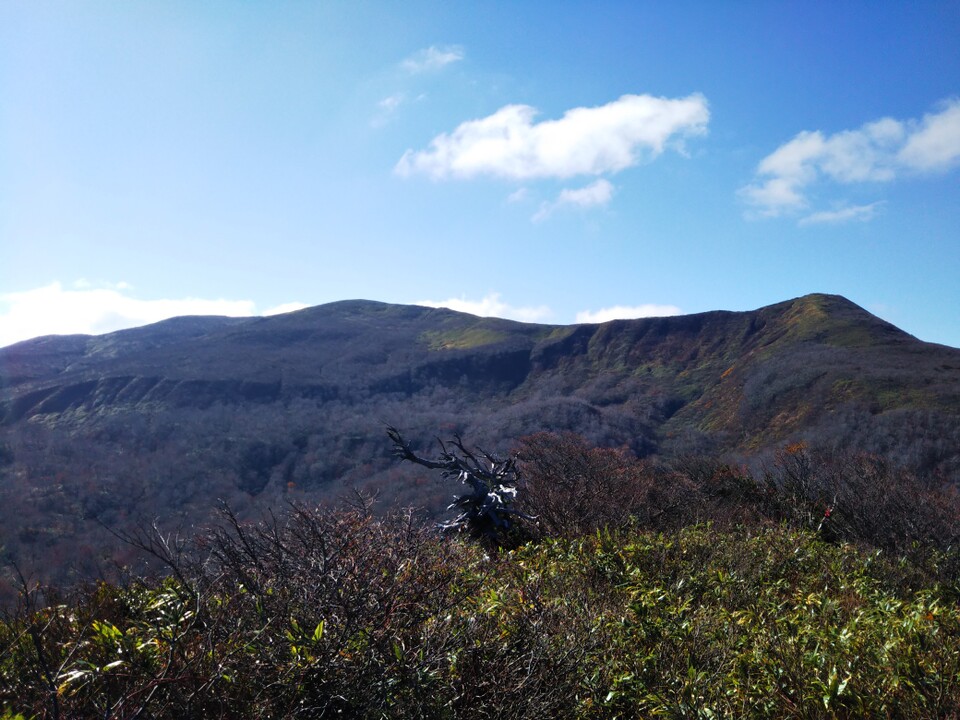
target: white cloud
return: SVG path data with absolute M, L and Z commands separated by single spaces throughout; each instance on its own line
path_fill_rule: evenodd
M 600 205 L 606 205 L 612 197 L 614 186 L 605 179 L 600 179 L 585 187 L 577 189 L 565 189 L 561 191 L 557 201 L 557 205 L 572 205 L 580 207 L 590 207 Z
M 370 121 L 370 126 L 376 128 L 380 128 L 388 124 L 396 113 L 399 107 L 406 102 L 406 95 L 403 93 L 397 93 L 380 100 L 377 104 L 377 111 Z
M 309 305 L 299 302 L 288 302 L 263 310 L 260 314 L 264 316 L 269 316 L 293 312 L 307 308 Z
M 960 99 L 954 99 L 944 103 L 941 112 L 934 114 L 927 114 L 914 130 L 898 155 L 898 160 L 906 166 L 919 171 L 928 171 L 945 170 L 957 164 L 960 159 Z
M 563 189 L 556 200 L 551 203 L 543 203 L 537 212 L 532 218 L 534 222 L 538 222 L 546 218 L 556 210 L 564 206 L 572 206 L 582 208 L 587 208 L 607 205 L 613 197 L 614 186 L 608 181 L 601 178 L 587 186 L 577 189 Z
M 590 324 L 601 323 L 617 319 L 636 319 L 640 318 L 673 316 L 681 314 L 680 308 L 670 305 L 643 304 L 638 306 L 615 306 L 594 311 L 583 311 L 576 314 L 576 322 Z
M 529 192 L 526 187 L 521 187 L 509 195 L 506 200 L 507 202 L 512 204 L 521 202 L 527 199 Z
M 836 210 L 815 212 L 800 219 L 799 225 L 822 224 L 837 224 L 854 221 L 866 222 L 872 220 L 879 208 L 883 206 L 884 202 L 878 201 L 867 205 L 844 207 Z
M 922 121 L 885 118 L 866 124 L 855 130 L 845 130 L 826 137 L 821 131 L 803 131 L 762 160 L 758 165 L 754 182 L 740 190 L 740 195 L 753 209 L 754 216 L 773 217 L 794 213 L 809 206 L 808 189 L 816 183 L 826 180 L 843 184 L 892 181 L 905 171 L 921 173 L 948 169 L 960 161 L 960 99 L 944 102 L 939 113 L 925 115 Z M 836 211 L 809 215 L 807 222 L 829 222 L 853 216 L 838 217 Z M 873 213 L 862 212 L 858 219 L 869 219 Z M 822 217 L 828 220 L 808 220 Z
M 98 288 L 102 289 L 125 290 L 129 290 L 133 288 L 129 283 L 122 281 L 116 283 L 100 282 L 94 283 L 85 278 L 80 278 L 72 282 L 72 288 L 80 290 Z
M 539 322 L 552 315 L 549 307 L 543 305 L 534 307 L 514 307 L 507 304 L 502 301 L 499 293 L 490 293 L 480 300 L 476 301 L 467 300 L 463 298 L 440 301 L 423 300 L 414 303 L 418 305 L 437 308 L 442 307 L 483 317 L 497 317 L 527 322 Z
M 465 56 L 463 48 L 459 46 L 438 47 L 432 46 L 415 53 L 403 61 L 400 65 L 407 71 L 414 74 L 441 69 L 447 65 L 462 60 Z
M 432 140 L 428 149 L 418 151 L 408 150 L 396 165 L 395 172 L 400 175 L 425 174 L 435 179 L 464 178 L 487 175 L 520 180 L 535 178 L 562 178 L 618 172 L 662 153 L 669 142 L 679 142 L 682 137 L 705 133 L 709 117 L 708 104 L 702 95 L 694 94 L 681 99 L 660 98 L 647 95 L 625 95 L 615 101 L 599 107 L 578 107 L 567 111 L 562 118 L 534 123 L 537 111 L 528 105 L 507 105 L 488 117 L 462 123 L 452 133 L 439 135 Z
M 378 102 L 378 107 L 385 112 L 392 112 L 404 102 L 406 96 L 402 93 L 398 93 L 387 97 Z
M 380 100 L 376 106 L 376 110 L 370 121 L 370 125 L 375 128 L 381 128 L 388 124 L 399 112 L 401 107 L 422 101 L 427 94 L 421 93 L 412 97 L 405 92 L 397 92 Z
M 105 287 L 95 287 L 87 281 L 79 281 L 73 285 L 79 289 L 66 289 L 58 282 L 27 291 L 0 295 L 0 347 L 38 336 L 54 334 L 100 334 L 117 330 L 145 325 L 176 316 L 200 315 L 251 316 L 257 314 L 255 304 L 248 300 L 203 299 L 199 298 L 143 300 L 128 295 L 129 284 L 121 283 Z M 267 311 L 267 313 L 291 311 L 303 307 L 300 303 L 291 303 Z

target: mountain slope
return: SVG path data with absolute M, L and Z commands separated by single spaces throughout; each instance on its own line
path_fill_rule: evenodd
M 627 446 L 640 455 L 704 453 L 743 459 L 795 441 L 876 452 L 918 470 L 960 480 L 960 350 L 921 342 L 839 296 L 811 295 L 748 312 L 725 312 L 569 326 L 526 324 L 429 308 L 350 300 L 267 318 L 182 318 L 102 336 L 45 337 L 0 349 L 0 517 L 8 550 L 36 549 L 38 556 L 73 552 L 69 538 L 87 538 L 93 521 L 116 527 L 154 517 L 199 523 L 221 499 L 242 513 L 295 498 L 317 500 L 357 487 L 380 491 L 385 502 L 444 507 L 450 491 L 392 462 L 383 426 L 396 425 L 420 446 L 454 432 L 489 449 L 506 451 L 519 436 L 542 430 L 573 430 L 600 444 Z
M 265 319 L 179 318 L 151 326 L 94 337 L 41 338 L 0 350 L 0 423 L 9 428 L 25 420 L 75 432 L 109 415 L 219 405 L 274 404 L 304 399 L 364 406 L 405 397 L 415 406 L 419 398 L 440 392 L 460 406 L 480 399 L 488 410 L 468 412 L 463 425 L 484 424 L 491 411 L 514 411 L 526 404 L 586 403 L 593 410 L 621 406 L 652 420 L 649 451 L 662 446 L 671 435 L 684 430 L 733 436 L 720 444 L 726 449 L 752 448 L 812 429 L 843 408 L 859 407 L 874 415 L 900 410 L 954 413 L 960 410 L 960 350 L 923 343 L 838 296 L 811 295 L 748 313 L 721 312 L 566 327 L 527 324 L 471 316 L 447 310 L 358 301 L 341 302 Z

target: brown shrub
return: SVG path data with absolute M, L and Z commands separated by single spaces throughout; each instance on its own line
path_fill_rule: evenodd
M 570 433 L 539 433 L 521 439 L 515 451 L 520 462 L 522 481 L 519 504 L 524 511 L 536 517 L 540 534 L 553 537 L 578 537 L 602 528 L 618 528 L 634 521 L 643 527 L 661 527 L 671 524 L 689 502 L 690 488 L 684 477 L 668 478 L 644 461 L 638 459 L 627 450 L 591 446 L 583 437 Z

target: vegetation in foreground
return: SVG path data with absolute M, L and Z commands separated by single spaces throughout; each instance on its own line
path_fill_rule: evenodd
M 226 510 L 219 528 L 196 540 L 148 532 L 131 540 L 168 564 L 167 577 L 90 586 L 63 596 L 26 587 L 21 606 L 0 624 L 0 695 L 6 714 L 40 718 L 247 717 L 630 718 L 634 717 L 923 718 L 960 716 L 960 589 L 958 582 L 956 497 L 867 458 L 818 459 L 799 447 L 788 448 L 762 476 L 698 460 L 666 473 L 613 450 L 593 449 L 573 436 L 534 436 L 520 445 L 526 512 L 542 509 L 541 523 L 509 551 L 433 531 L 409 513 L 376 519 L 363 502 L 335 510 L 293 506 L 285 517 L 244 525 Z

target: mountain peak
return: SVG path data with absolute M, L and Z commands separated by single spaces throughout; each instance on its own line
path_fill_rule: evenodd
M 823 293 L 813 293 L 758 310 L 759 315 L 777 315 L 789 338 L 798 341 L 817 341 L 831 346 L 852 347 L 867 347 L 885 343 L 916 339 L 843 296 Z

